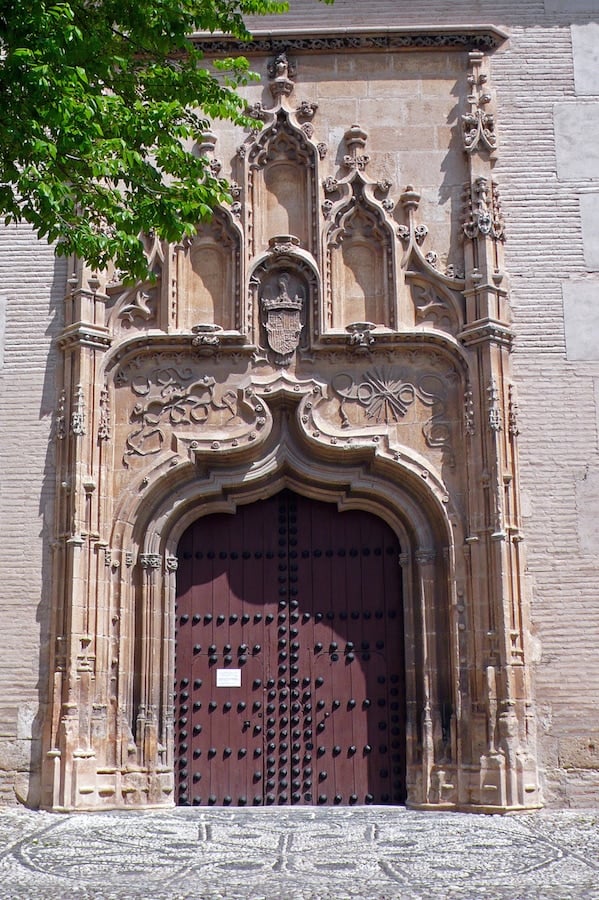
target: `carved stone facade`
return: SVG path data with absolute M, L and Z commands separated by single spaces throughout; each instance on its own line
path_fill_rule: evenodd
M 465 34 L 421 33 L 401 43 L 334 45 L 338 69 L 367 52 L 371 68 L 393 61 L 396 94 L 410 87 L 402 69 L 434 68 L 442 51 L 445 67 L 433 124 L 444 126 L 457 84 L 461 107 L 450 149 L 450 193 L 464 197 L 461 216 L 437 212 L 429 223 L 437 172 L 424 186 L 401 166 L 402 137 L 377 126 L 376 103 L 363 122 L 346 116 L 351 104 L 314 96 L 310 72 L 319 67 L 324 79 L 322 50 L 309 42 L 257 57 L 267 91 L 248 89 L 248 110 L 255 124 L 239 146 L 226 128 L 205 136 L 198 146 L 233 183 L 233 202 L 181 246 L 147 245 L 155 281 L 125 289 L 116 274 L 95 274 L 75 260 L 68 286 L 56 420 L 57 488 L 52 608 L 51 700 L 44 735 L 41 805 L 54 810 L 173 804 L 173 731 L 174 613 L 178 540 L 191 521 L 214 512 L 229 511 L 287 487 L 314 498 L 375 513 L 390 523 L 400 540 L 406 639 L 407 789 L 410 806 L 505 811 L 540 806 L 523 572 L 515 389 L 511 368 L 512 333 L 503 252 L 504 228 L 493 168 L 497 147 L 493 93 L 485 54 L 504 39 L 496 29 L 474 29 Z

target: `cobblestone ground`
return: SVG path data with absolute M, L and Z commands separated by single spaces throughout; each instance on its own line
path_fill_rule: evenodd
M 599 898 L 599 811 L 544 812 L 506 817 L 408 811 L 402 808 L 368 808 L 354 809 L 305 809 L 214 810 L 178 809 L 156 812 L 111 812 L 95 814 L 56 815 L 19 809 L 0 809 L 0 900 L 51 898 L 62 900 L 171 900 L 190 898 L 197 900 L 391 900 L 395 898 L 443 898 L 449 900 L 502 900 Z

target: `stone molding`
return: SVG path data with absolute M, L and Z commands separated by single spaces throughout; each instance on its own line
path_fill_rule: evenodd
M 192 37 L 195 44 L 206 54 L 222 54 L 239 53 L 245 55 L 278 53 L 282 50 L 294 53 L 308 52 L 313 53 L 350 52 L 383 52 L 421 49 L 444 50 L 442 49 L 493 51 L 506 41 L 508 36 L 504 31 L 492 25 L 469 26 L 430 28 L 406 27 L 390 27 L 380 30 L 368 28 L 347 28 L 341 33 L 328 29 L 283 30 L 275 35 L 255 29 L 252 39 L 246 43 L 222 35 L 214 36 L 197 34 Z

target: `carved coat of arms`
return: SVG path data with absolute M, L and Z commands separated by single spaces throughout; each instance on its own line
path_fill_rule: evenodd
M 288 274 L 282 274 L 278 281 L 279 293 L 275 298 L 262 298 L 263 321 L 267 336 L 268 346 L 275 352 L 277 364 L 285 365 L 289 364 L 292 356 L 298 346 L 303 327 L 302 316 L 304 301 L 297 293 L 294 298 L 289 295 L 289 278 Z

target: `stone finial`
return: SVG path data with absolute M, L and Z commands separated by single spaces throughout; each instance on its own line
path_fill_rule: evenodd
M 488 76 L 482 69 L 484 58 L 484 54 L 478 50 L 469 54 L 470 73 L 468 77 L 470 92 L 467 99 L 471 110 L 462 116 L 463 138 L 464 149 L 470 154 L 477 150 L 487 151 L 491 153 L 497 149 L 497 140 L 494 115 L 486 109 L 492 99 L 491 95 L 486 87 Z
M 365 148 L 368 135 L 366 131 L 357 124 L 353 124 L 345 133 L 344 137 L 348 151 L 348 154 L 344 156 L 343 163 L 346 168 L 364 170 L 370 160 L 369 156 L 362 152 Z
M 274 99 L 283 96 L 289 96 L 293 91 L 295 86 L 292 80 L 295 76 L 296 72 L 296 66 L 289 60 L 285 51 L 281 51 L 268 65 L 267 69 L 270 80 L 270 89 Z

